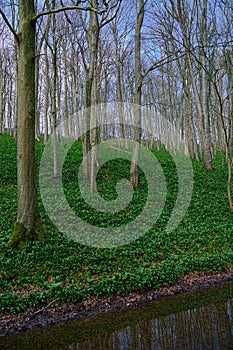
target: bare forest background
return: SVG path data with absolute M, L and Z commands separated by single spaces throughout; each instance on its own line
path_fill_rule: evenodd
M 147 0 L 145 6 L 145 15 L 142 27 L 141 48 L 142 104 L 162 115 L 175 124 L 186 143 L 192 156 L 198 159 L 205 156 L 207 168 L 211 168 L 211 160 L 217 149 L 226 150 L 233 141 L 232 122 L 233 92 L 233 51 L 232 47 L 233 33 L 233 4 L 231 0 L 203 1 L 153 1 Z M 37 26 L 36 51 L 36 138 L 43 133 L 45 142 L 54 125 L 64 121 L 68 131 L 78 125 L 75 119 L 78 111 L 87 106 L 86 95 L 92 55 L 96 55 L 95 83 L 96 87 L 95 99 L 97 103 L 116 102 L 135 102 L 135 34 L 137 1 L 108 2 L 114 7 L 106 14 L 95 16 L 96 23 L 92 23 L 90 12 L 80 10 L 63 12 L 39 18 Z M 16 81 L 18 52 L 17 44 L 5 22 L 1 20 L 0 25 L 1 38 L 0 47 L 0 133 L 7 132 L 17 136 L 17 87 Z M 2 2 L 1 6 L 16 32 L 18 24 L 18 10 L 14 0 Z M 37 1 L 36 10 L 50 9 L 65 3 L 57 1 Z M 120 134 L 115 130 L 110 130 L 112 137 Z M 98 41 L 93 48 L 93 35 Z
M 18 98 L 20 93 L 22 78 L 19 74 L 19 48 L 21 44 L 22 24 L 24 20 L 22 9 L 28 3 L 33 5 L 35 28 L 35 69 L 34 73 L 35 93 L 35 121 L 33 137 L 38 140 L 42 134 L 44 144 L 48 143 L 48 138 L 58 125 L 63 124 L 65 135 L 79 135 L 84 123 L 90 123 L 90 117 L 81 111 L 91 106 L 108 102 L 135 103 L 144 106 L 147 113 L 137 116 L 135 131 L 126 128 L 123 111 L 116 116 L 116 123 L 91 132 L 83 137 L 83 148 L 85 155 L 99 139 L 118 138 L 125 140 L 132 137 L 139 142 L 143 139 L 150 147 L 154 144 L 159 147 L 159 138 L 154 138 L 142 131 L 144 126 L 150 129 L 156 128 L 157 134 L 161 133 L 166 134 L 165 148 L 174 147 L 170 131 L 164 124 L 160 124 L 162 115 L 178 132 L 179 138 L 185 146 L 186 152 L 197 160 L 204 160 L 205 169 L 212 170 L 212 161 L 217 151 L 224 151 L 228 168 L 228 196 L 230 209 L 233 209 L 231 194 L 233 131 L 233 3 L 229 0 L 166 0 L 154 1 L 150 0 L 70 1 L 54 0 L 17 2 L 11 0 L 0 2 L 2 20 L 0 26 L 0 134 L 9 133 L 18 138 L 20 107 Z M 132 183 L 138 187 L 137 164 L 138 150 L 134 148 L 133 155 L 135 168 L 130 170 Z M 95 154 L 86 164 L 86 173 L 91 176 L 94 162 L 98 167 L 98 158 Z M 56 153 L 54 159 L 54 175 L 56 175 Z M 54 140 L 56 150 L 56 136 Z

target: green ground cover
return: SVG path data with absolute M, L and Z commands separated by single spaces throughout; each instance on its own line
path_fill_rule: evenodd
M 194 177 L 192 201 L 183 220 L 173 232 L 167 233 L 165 229 L 177 195 L 177 174 L 171 155 L 163 149 L 154 152 L 161 165 L 166 178 L 167 190 L 166 204 L 159 219 L 153 228 L 140 238 L 129 244 L 109 249 L 90 247 L 71 240 L 57 230 L 50 220 L 39 197 L 38 199 L 42 220 L 48 236 L 43 242 L 28 243 L 21 252 L 11 249 L 4 249 L 13 229 L 17 214 L 16 155 L 16 144 L 12 137 L 2 134 L 0 141 L 0 264 L 0 311 L 21 313 L 29 307 L 38 307 L 53 300 L 58 304 L 64 302 L 81 302 L 92 297 L 112 296 L 117 293 L 122 295 L 131 291 L 141 291 L 159 287 L 166 283 L 173 284 L 185 275 L 193 271 L 200 272 L 205 271 L 220 272 L 233 265 L 233 216 L 228 207 L 226 186 L 227 180 L 227 167 L 222 165 L 224 157 L 219 153 L 215 158 L 212 172 L 206 171 L 201 162 L 193 161 Z M 113 215 L 92 210 L 81 197 L 77 183 L 78 166 L 81 162 L 81 143 L 76 142 L 69 152 L 63 168 L 62 179 L 67 200 L 77 214 L 92 225 L 116 227 L 133 220 L 141 211 L 146 201 L 147 191 L 147 182 L 141 173 L 141 187 L 134 193 L 133 200 L 125 209 Z M 129 172 L 129 161 L 117 159 L 106 164 L 100 170 L 97 177 L 98 189 L 105 200 L 112 200 L 116 198 L 116 183 Z M 42 143 L 36 142 L 37 165 L 39 165 L 43 147 Z

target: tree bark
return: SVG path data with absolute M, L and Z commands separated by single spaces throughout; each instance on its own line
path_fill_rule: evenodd
M 40 237 L 39 227 L 37 225 L 38 218 L 37 213 L 36 183 L 35 164 L 35 23 L 34 19 L 35 15 L 34 0 L 19 0 L 19 39 L 18 76 L 18 152 L 17 156 L 18 172 L 17 182 L 18 192 L 18 211 L 17 218 L 13 234 L 7 244 L 8 247 L 22 248 L 26 242 Z

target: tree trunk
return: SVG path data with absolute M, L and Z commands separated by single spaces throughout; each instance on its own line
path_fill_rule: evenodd
M 35 13 L 34 4 L 34 0 L 19 0 L 19 46 L 18 69 L 18 152 L 17 156 L 18 168 L 18 210 L 17 219 L 13 234 L 7 244 L 7 247 L 13 247 L 21 249 L 24 246 L 25 242 L 39 238 L 41 233 L 37 224 L 39 219 L 37 213 L 36 183 L 35 166 L 35 23 L 34 19 Z
M 135 36 L 135 102 L 138 106 L 137 111 L 135 111 L 134 130 L 134 140 L 135 142 L 132 154 L 132 158 L 130 172 L 130 181 L 134 188 L 139 187 L 139 180 L 138 167 L 140 151 L 141 135 L 141 93 L 142 87 L 141 64 L 141 29 L 144 17 L 144 7 L 145 5 L 144 0 L 140 0 L 138 6 L 139 4 L 139 9 L 137 14 Z
M 69 130 L 68 126 L 69 124 L 68 105 L 68 72 L 67 63 L 66 46 L 64 41 L 63 43 L 63 48 L 64 66 L 64 132 L 66 137 L 69 137 Z M 75 95 L 76 97 L 76 92 Z
M 95 155 L 93 151 L 91 151 L 92 146 L 95 144 L 95 140 L 93 139 L 95 132 L 91 131 L 92 125 L 94 125 L 96 121 L 92 120 L 93 114 L 91 110 L 93 101 L 93 84 L 96 78 L 97 52 L 98 48 L 99 32 L 99 26 L 98 19 L 96 14 L 90 11 L 90 28 L 88 40 L 89 50 L 89 66 L 86 70 L 85 95 L 85 121 L 84 119 L 85 127 L 85 134 L 83 138 L 83 169 L 84 173 L 92 183 L 92 175 L 94 172 L 93 165 L 94 167 L 94 160 Z M 97 9 L 97 2 L 93 0 L 92 6 Z
M 43 117 L 44 123 L 44 144 L 46 145 L 48 142 L 48 123 L 49 97 L 50 86 L 49 73 L 49 66 L 47 50 L 46 44 L 44 48 L 45 66 L 45 87 L 44 106 L 44 113 Z
M 116 94 L 117 102 L 119 102 L 120 103 L 119 108 L 119 114 L 120 130 L 120 134 L 121 144 L 122 146 L 127 148 L 127 143 L 125 131 L 124 113 L 123 96 L 122 86 L 121 69 L 120 55 L 119 48 L 119 43 L 117 29 L 117 24 L 116 24 L 112 26 L 113 35 L 114 39 L 114 49 L 116 76 Z
M 207 69 L 206 49 L 207 23 L 207 0 L 203 0 L 202 19 L 202 27 L 201 32 L 202 40 L 201 59 L 202 67 L 201 71 L 202 75 L 201 79 L 202 95 L 202 108 L 203 112 L 202 117 L 204 129 L 204 152 L 205 168 L 208 170 L 212 170 L 212 157 L 211 146 L 210 123 L 210 119 L 208 103 L 207 84 L 208 84 L 207 77 L 206 69 Z
M 58 168 L 58 152 L 57 147 L 58 142 L 57 125 L 57 82 L 58 78 L 57 65 L 57 50 L 58 48 L 56 36 L 56 20 L 55 15 L 53 15 L 52 20 L 52 45 L 51 49 L 52 57 L 52 70 L 53 74 L 52 87 L 52 94 L 51 98 L 52 98 L 51 104 L 52 112 L 52 129 L 53 151 L 53 165 L 54 178 L 58 178 L 59 177 Z M 53 10 L 55 7 L 55 0 L 53 0 L 52 5 Z

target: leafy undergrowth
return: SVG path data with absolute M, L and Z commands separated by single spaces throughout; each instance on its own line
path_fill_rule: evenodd
M 64 302 L 74 302 L 79 303 L 92 297 L 109 296 L 119 294 L 123 295 L 131 291 L 142 291 L 159 287 L 166 283 L 174 284 L 185 275 L 193 271 L 200 272 L 204 271 L 219 272 L 232 265 L 233 257 L 233 216 L 228 207 L 226 187 L 227 177 L 227 169 L 222 164 L 222 155 L 218 154 L 214 162 L 214 170 L 210 172 L 203 169 L 203 164 L 193 161 L 194 176 L 192 201 L 184 218 L 177 228 L 171 233 L 166 233 L 166 226 L 176 199 L 178 189 L 176 169 L 170 154 L 163 149 L 154 151 L 165 175 L 167 188 L 166 202 L 163 211 L 155 225 L 144 235 L 129 244 L 110 248 L 91 247 L 71 240 L 58 231 L 47 215 L 40 198 L 38 198 L 41 216 L 48 235 L 44 242 L 35 242 L 27 244 L 22 252 L 13 249 L 3 250 L 12 232 L 17 212 L 16 157 L 16 144 L 12 137 L 3 134 L 0 138 L 0 165 L 1 169 L 0 188 L 0 247 L 1 253 L 0 308 L 2 312 L 20 313 L 31 307 L 38 307 L 53 300 L 58 304 Z M 99 227 L 118 227 L 133 221 L 142 211 L 148 194 L 147 182 L 142 171 L 140 188 L 134 192 L 132 200 L 124 209 L 114 214 L 99 212 L 90 208 L 83 199 L 78 188 L 78 168 L 82 160 L 81 143 L 76 142 L 68 152 L 63 168 L 62 180 L 67 200 L 75 213 L 90 224 Z M 116 183 L 123 177 L 129 177 L 129 161 L 120 159 L 116 159 L 107 163 L 98 171 L 97 182 L 99 192 L 105 200 L 113 200 L 117 198 Z M 43 143 L 37 142 L 36 149 L 38 166 L 43 150 Z

